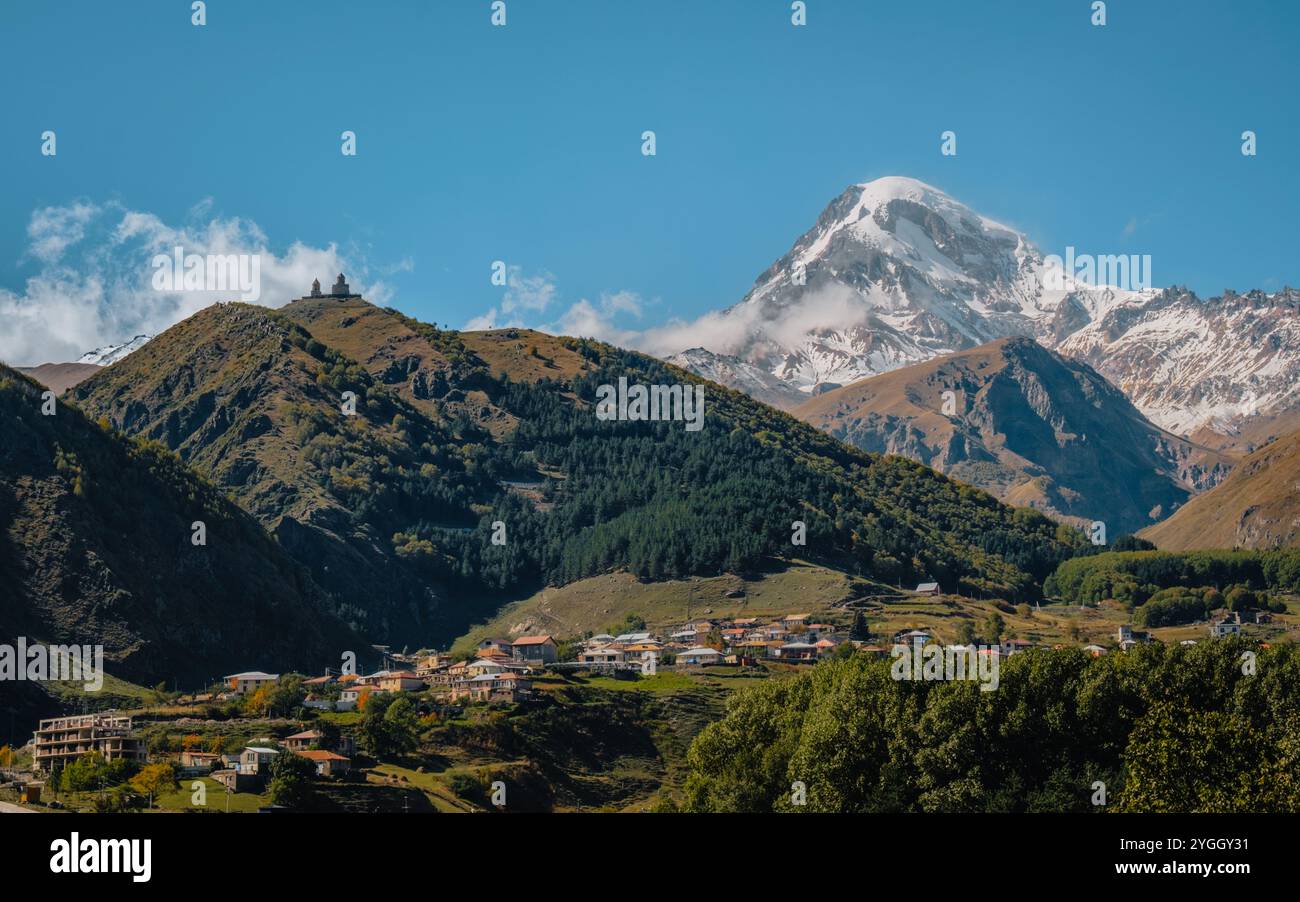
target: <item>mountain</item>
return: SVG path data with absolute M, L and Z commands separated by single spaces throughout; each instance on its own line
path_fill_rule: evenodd
M 1083 538 L 1033 511 L 1012 509 L 909 461 L 857 451 L 782 413 L 646 356 L 596 342 L 513 329 L 468 334 L 439 329 L 355 298 L 305 298 L 276 310 L 240 304 L 215 305 L 194 315 L 72 390 L 76 405 L 128 434 L 156 439 L 224 490 L 266 527 L 356 625 L 377 640 L 414 645 L 447 642 L 515 597 L 619 570 L 650 581 L 724 572 L 755 573 L 793 557 L 892 582 L 934 578 L 951 587 L 1028 599 L 1055 565 L 1080 550 Z M 597 389 L 622 379 L 638 384 L 702 386 L 707 400 L 703 430 L 691 431 L 674 421 L 606 421 L 594 416 Z M 344 391 L 356 393 L 356 415 L 343 414 Z
M 1253 452 L 1238 463 L 1230 476 L 1214 489 L 1193 499 L 1167 519 L 1144 530 L 1140 535 L 1164 550 L 1179 550 L 1240 547 L 1258 549 L 1300 546 L 1300 432 L 1294 432 Z
M 1140 302 L 1117 305 L 1063 339 L 1055 348 L 1065 355 L 1089 362 L 1126 393 L 1136 406 L 1164 428 L 1186 435 L 1204 428 L 1208 440 L 1217 432 L 1225 442 L 1240 432 L 1255 429 L 1257 420 L 1295 413 L 1300 404 L 1300 291 L 1288 289 L 1272 294 L 1256 291 L 1201 300 L 1185 289 L 1170 288 Z
M 667 362 L 693 372 L 711 381 L 740 391 L 749 396 L 779 409 L 788 410 L 806 400 L 807 396 L 792 384 L 769 373 L 757 366 L 734 357 L 717 355 L 703 348 L 693 348 L 666 358 Z
M 216 304 L 196 313 L 74 389 L 71 397 L 93 418 L 103 418 L 127 434 L 159 441 L 220 487 L 252 514 L 331 596 L 336 609 L 356 627 L 376 639 L 434 633 L 434 621 L 449 603 L 446 584 L 426 579 L 420 565 L 395 552 L 393 533 L 421 519 L 451 530 L 471 530 L 480 518 L 470 505 L 490 501 L 496 485 L 487 476 L 468 473 L 466 452 L 478 435 L 475 427 L 448 428 L 429 419 L 370 377 L 357 364 L 314 340 L 305 330 L 274 310 L 242 304 Z M 355 393 L 355 415 L 345 413 L 345 390 Z
M 0 365 L 0 635 L 6 643 L 21 635 L 34 642 L 104 645 L 106 665 L 113 675 L 154 685 L 160 678 L 196 681 L 250 667 L 319 668 L 338 661 L 344 651 L 359 648 L 360 639 L 327 612 L 324 595 L 257 523 L 158 444 L 125 441 L 61 402 L 52 416 L 43 415 L 40 385 Z M 194 522 L 206 524 L 206 544 L 193 544 Z
M 693 370 L 783 406 L 791 406 L 767 376 L 809 395 L 825 384 L 841 385 L 1006 337 L 1029 335 L 1048 348 L 1086 362 L 1126 393 L 1143 415 L 1166 430 L 1186 435 L 1207 426 L 1222 439 L 1249 425 L 1252 418 L 1300 407 L 1300 387 L 1286 377 L 1300 360 L 1300 294 L 1288 288 L 1274 294 L 1259 292 L 1202 300 L 1184 289 L 1124 290 L 1062 270 L 1021 233 L 982 216 L 933 187 L 913 179 L 890 177 L 846 188 L 781 258 L 759 276 L 745 298 L 717 316 L 733 328 L 707 348 L 694 348 L 678 360 Z
M 104 346 L 85 353 L 75 362 L 79 364 L 87 364 L 99 366 L 108 366 L 122 359 L 142 347 L 151 340 L 152 336 L 141 334 L 122 344 Z
M 46 387 L 54 391 L 56 395 L 60 395 L 99 370 L 101 366 L 97 364 L 73 363 L 65 363 L 59 364 L 48 363 L 33 367 L 18 367 L 17 370 L 33 378 Z
M 1135 531 L 1175 511 L 1192 493 L 1212 487 L 1230 468 L 1233 460 L 1152 425 L 1118 390 L 1087 365 L 1058 355 L 1028 338 L 1009 338 L 907 367 L 820 394 L 792 410 L 793 415 L 841 439 L 869 451 L 904 455 L 990 492 L 1012 504 L 1031 506 L 1057 517 L 1104 521 L 1113 535 Z M 952 411 L 944 414 L 946 391 Z

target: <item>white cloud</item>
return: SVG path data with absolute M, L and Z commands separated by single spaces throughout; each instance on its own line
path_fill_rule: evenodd
M 57 262 L 67 248 L 81 241 L 84 236 L 86 224 L 100 212 L 99 208 L 86 203 L 77 203 L 66 207 L 45 207 L 34 211 L 29 222 L 27 232 L 30 243 L 28 251 L 31 256 L 47 264 Z
M 533 276 L 524 276 L 519 266 L 513 266 L 508 269 L 506 289 L 501 304 L 501 310 L 506 313 L 510 313 L 521 310 L 544 312 L 555 298 L 557 293 L 554 278 L 550 273 L 543 272 Z
M 465 326 L 469 330 L 528 326 L 550 333 L 598 339 L 663 358 L 691 348 L 702 347 L 720 354 L 742 354 L 752 348 L 756 340 L 787 347 L 799 346 L 809 332 L 842 330 L 866 323 L 871 310 L 854 291 L 845 286 L 834 285 L 822 290 L 811 292 L 773 313 L 755 304 L 740 304 L 724 310 L 712 311 L 692 320 L 675 319 L 643 329 L 628 320 L 640 320 L 647 305 L 638 294 L 625 290 L 601 295 L 597 301 L 579 299 L 556 317 L 525 322 L 520 316 L 502 317 L 503 310 L 494 307 Z
M 29 223 L 27 256 L 39 262 L 39 269 L 18 292 L 0 288 L 0 360 L 15 366 L 74 360 L 89 349 L 123 341 L 139 334 L 156 334 L 215 301 L 237 299 L 238 291 L 157 291 L 152 287 L 153 258 L 181 246 L 186 254 L 248 254 L 259 256 L 260 304 L 277 307 L 308 292 L 312 278 L 320 278 L 327 292 L 335 274 L 346 271 L 352 289 L 378 304 L 388 303 L 393 292 L 380 280 L 369 281 L 365 261 L 345 257 L 333 243 L 323 249 L 296 242 L 276 254 L 265 234 L 255 223 L 239 218 L 208 218 L 213 203 L 207 198 L 193 208 L 188 224 L 170 225 L 152 213 L 130 210 L 117 203 L 98 205 L 84 202 L 35 210 Z

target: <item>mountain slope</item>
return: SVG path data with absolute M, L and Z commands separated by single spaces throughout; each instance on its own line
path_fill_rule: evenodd
M 1184 289 L 1123 290 L 1106 284 L 1111 267 L 1132 262 L 1091 248 L 1099 272 L 1089 279 L 1060 269 L 1022 234 L 982 216 L 933 187 L 913 179 L 890 177 L 846 188 L 784 255 L 759 277 L 743 300 L 718 314 L 712 327 L 732 325 L 707 348 L 692 348 L 673 359 L 696 372 L 788 408 L 775 381 L 810 395 L 823 385 L 838 386 L 1005 337 L 1031 336 L 1047 347 L 1086 362 L 1122 390 L 1145 416 L 1165 430 L 1187 435 L 1207 427 L 1224 436 L 1233 436 L 1257 418 L 1300 408 L 1300 387 L 1289 377 L 1300 363 L 1300 291 L 1233 293 L 1203 301 Z M 1201 435 L 1205 444 L 1218 444 L 1215 435 Z
M 248 667 L 320 667 L 333 662 L 360 640 L 323 609 L 324 596 L 254 521 L 156 444 L 128 444 L 61 403 L 53 416 L 41 415 L 41 388 L 34 382 L 0 365 L 0 633 L 7 642 L 22 634 L 32 641 L 104 645 L 108 668 L 116 675 L 152 684 L 164 677 L 193 681 Z M 206 546 L 192 544 L 192 523 L 206 524 Z
M 592 342 L 512 329 L 470 334 L 444 331 L 355 299 L 305 299 L 275 312 L 233 303 L 203 310 L 74 390 L 78 405 L 132 434 L 156 437 L 221 486 L 258 518 L 355 620 L 386 641 L 421 645 L 451 639 L 510 599 L 617 569 L 651 580 L 724 572 L 755 572 L 790 556 L 898 582 L 935 578 L 951 588 L 1033 598 L 1038 582 L 1081 545 L 1081 537 L 1034 512 L 1008 509 L 981 492 L 952 483 L 911 462 L 859 452 L 746 397 L 706 383 L 705 428 L 691 433 L 678 421 L 600 421 L 593 412 L 598 385 L 628 382 L 659 385 L 701 380 L 646 356 Z M 357 416 L 339 415 L 342 392 L 358 392 Z M 794 521 L 806 523 L 806 545 L 793 545 Z
M 33 367 L 18 367 L 17 370 L 33 378 L 59 395 L 97 372 L 101 367 L 96 364 L 70 363 L 57 364 L 46 363 Z
M 663 437 L 651 454 L 670 458 L 680 435 L 691 442 L 691 434 L 660 424 L 619 424 L 615 432 L 598 439 L 588 434 L 594 388 L 603 381 L 616 382 L 620 374 L 658 384 L 677 382 L 680 376 L 649 358 L 593 342 L 562 339 L 519 328 L 479 333 L 438 333 L 441 343 L 455 339 L 496 382 L 496 389 L 484 383 L 482 374 L 472 376 L 475 386 L 486 386 L 487 402 L 478 413 L 491 423 L 514 417 L 519 427 L 503 439 L 518 448 L 548 476 L 548 484 L 537 483 L 543 493 L 561 500 L 540 502 L 535 508 L 555 504 L 559 512 L 584 494 L 607 494 L 610 480 L 618 479 L 628 485 L 646 483 L 635 493 L 622 486 L 617 493 L 641 497 L 640 524 L 630 511 L 598 526 L 598 532 L 610 532 L 617 549 L 629 541 L 629 529 L 651 540 L 647 560 L 605 549 L 575 569 L 564 566 L 550 572 L 547 579 L 562 582 L 599 572 L 610 564 L 645 568 L 645 575 L 662 576 L 693 571 L 661 559 L 666 553 L 660 545 L 681 529 L 665 524 L 663 536 L 657 534 L 652 522 L 670 511 L 657 509 L 664 503 L 676 508 L 682 487 L 663 485 L 662 474 L 651 471 L 640 477 L 636 472 L 646 451 L 640 447 L 631 455 L 619 450 L 643 428 L 650 427 Z M 286 315 L 366 360 L 374 373 L 390 368 L 393 343 L 354 311 L 336 319 L 332 303 L 302 299 L 283 309 Z M 719 505 L 728 512 L 720 521 L 725 537 L 734 534 L 729 552 L 721 542 L 712 554 L 712 566 L 741 564 L 760 559 L 759 548 L 782 554 L 789 541 L 789 523 L 773 526 L 767 536 L 755 537 L 731 518 L 740 515 L 743 523 L 767 520 L 771 501 L 756 505 L 765 515 L 758 516 L 732 499 L 707 500 L 700 495 L 701 506 Z M 793 423 L 733 392 L 720 393 L 728 421 L 761 419 L 780 433 L 775 449 L 754 449 L 764 458 L 787 441 Z M 799 427 L 795 448 L 812 439 L 819 452 L 839 456 L 834 446 Z M 591 554 L 592 544 L 612 541 L 599 535 L 592 537 L 556 537 L 564 545 L 586 545 L 588 550 L 577 555 Z M 431 328 L 390 311 L 381 312 L 399 321 L 399 334 L 409 329 L 426 332 Z M 720 479 L 735 480 L 735 472 L 710 460 L 708 466 Z M 920 558 L 905 568 L 909 575 L 923 571 L 926 566 Z M 888 553 L 880 553 L 882 570 L 894 566 Z M 416 366 L 410 380 L 427 381 Z M 604 468 L 593 467 L 594 460 L 608 461 Z M 865 457 L 857 465 L 882 462 Z M 465 363 L 466 372 L 473 372 L 474 363 Z M 752 482 L 761 482 L 763 477 L 754 473 Z M 692 459 L 701 452 L 689 447 Z M 655 497 L 666 490 L 669 497 Z M 732 449 L 720 449 L 723 457 Z M 553 530 L 553 524 L 537 528 Z M 709 536 L 710 545 L 719 537 Z
M 395 552 L 393 533 L 423 518 L 446 529 L 470 530 L 479 520 L 471 504 L 490 499 L 495 486 L 485 474 L 469 474 L 467 451 L 478 432 L 435 423 L 370 377 L 360 366 L 317 341 L 278 312 L 243 304 L 218 304 L 202 310 L 73 390 L 74 401 L 94 417 L 104 417 L 123 432 L 160 441 L 222 488 L 253 514 L 332 596 L 343 615 L 374 638 L 429 634 L 448 603 L 446 584 L 427 579 L 422 567 Z M 344 413 L 347 391 L 355 395 L 355 415 Z
M 1013 503 L 1032 506 L 1054 515 L 1106 522 L 1112 534 L 1135 531 L 1176 509 L 1194 492 L 1213 486 L 1231 466 L 1231 459 L 1160 430 L 1145 419 L 1121 393 L 1089 367 L 1054 354 L 1028 338 L 1010 338 L 911 366 L 821 394 L 793 410 L 793 415 L 865 450 L 905 455 Z M 944 415 L 945 392 L 951 392 L 952 415 Z
M 152 336 L 142 334 L 135 336 L 128 341 L 118 345 L 108 345 L 97 348 L 82 355 L 75 363 L 99 366 L 108 366 L 124 358 L 149 342 Z
M 808 396 L 792 384 L 769 373 L 757 366 L 734 356 L 719 355 L 702 348 L 692 348 L 666 358 L 666 362 L 691 371 L 710 381 L 732 388 L 771 406 L 784 410 L 789 410 L 801 404 Z M 826 385 L 834 387 L 834 383 L 820 383 Z
M 1164 550 L 1243 547 L 1257 549 L 1300 546 L 1300 432 L 1294 432 L 1252 453 L 1239 462 L 1230 476 L 1214 489 L 1194 499 L 1167 519 L 1144 530 L 1140 535 Z

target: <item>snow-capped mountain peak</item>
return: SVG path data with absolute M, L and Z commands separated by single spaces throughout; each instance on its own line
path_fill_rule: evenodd
M 786 407 L 781 382 L 808 396 L 821 386 L 845 384 L 1005 337 L 1027 335 L 1049 348 L 1084 359 L 1124 390 L 1144 414 L 1166 429 L 1187 433 L 1214 421 L 1221 425 L 1264 410 L 1300 402 L 1300 395 L 1271 372 L 1282 361 L 1300 360 L 1300 318 L 1292 291 L 1202 301 L 1187 292 L 1158 290 L 1150 284 L 1149 260 L 1142 279 L 1110 279 L 1100 266 L 1094 274 L 1073 265 L 1074 247 L 1046 257 L 1023 233 L 979 214 L 932 185 L 910 178 L 893 176 L 847 187 L 781 258 L 759 276 L 745 298 L 716 316 L 735 327 L 679 358 L 682 366 Z M 1133 262 L 1113 248 L 1080 248 L 1097 260 Z M 1270 354 L 1260 357 L 1263 339 L 1270 341 Z
M 80 364 L 90 364 L 102 366 L 108 366 L 122 359 L 148 342 L 153 336 L 141 334 L 122 344 L 116 345 L 109 345 L 97 348 L 82 355 L 76 362 Z

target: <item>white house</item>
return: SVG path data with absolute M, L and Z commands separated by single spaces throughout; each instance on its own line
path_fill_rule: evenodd
M 279 674 L 271 674 L 258 671 L 252 671 L 224 676 L 223 681 L 235 692 L 241 694 L 250 691 L 254 691 L 264 685 L 276 682 L 279 678 Z
M 579 663 L 611 665 L 626 662 L 626 654 L 623 649 L 612 647 L 589 648 L 579 654 Z
M 1215 638 L 1222 638 L 1231 635 L 1241 634 L 1241 623 L 1232 619 L 1226 619 L 1221 621 L 1211 624 L 1209 628 L 1210 635 Z
M 705 647 L 695 647 L 677 654 L 676 663 L 697 666 L 709 666 L 721 663 L 724 655 L 716 649 Z

